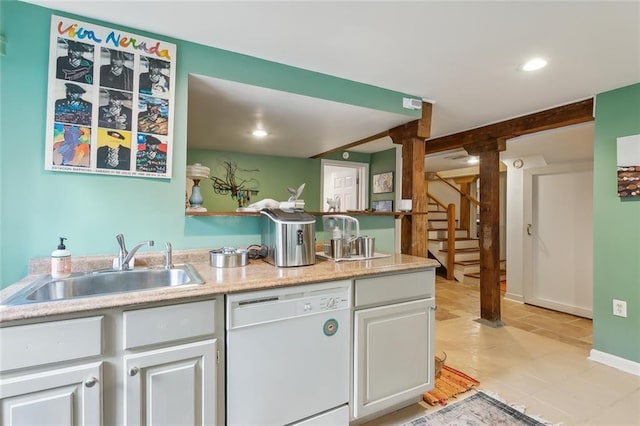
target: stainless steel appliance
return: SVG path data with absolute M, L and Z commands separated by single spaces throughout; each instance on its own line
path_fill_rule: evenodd
M 226 298 L 227 358 L 226 424 L 230 426 L 259 425 L 263 426 L 300 425 L 347 426 L 349 422 L 350 333 L 351 281 L 342 281 L 233 294 Z
M 267 249 L 265 261 L 279 267 L 286 267 L 310 265 L 315 264 L 315 217 L 300 210 L 270 209 L 263 209 L 261 212 L 263 220 L 262 227 L 262 243 Z

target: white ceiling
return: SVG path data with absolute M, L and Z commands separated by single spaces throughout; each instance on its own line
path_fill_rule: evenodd
M 432 137 L 441 136 L 587 98 L 596 94 L 640 81 L 640 1 L 590 1 L 438 1 L 157 1 L 43 1 L 32 1 L 55 9 L 228 50 L 415 95 L 435 102 L 432 118 Z M 548 59 L 550 65 L 535 73 L 524 73 L 516 68 L 533 55 Z

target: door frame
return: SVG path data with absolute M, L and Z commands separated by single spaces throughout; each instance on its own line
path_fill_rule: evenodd
M 536 300 L 536 306 L 543 306 L 537 304 L 537 300 L 534 296 L 533 291 L 533 238 L 527 234 L 527 230 L 528 224 L 533 224 L 533 182 L 535 176 L 576 172 L 593 171 L 593 162 L 577 162 L 575 163 L 568 163 L 554 164 L 542 167 L 531 168 L 524 171 L 523 184 L 523 217 L 522 230 L 523 252 L 523 302 L 526 303 Z M 582 308 L 549 302 L 543 307 L 589 318 L 592 318 L 592 310 L 586 310 Z
M 365 210 L 368 206 L 369 182 L 369 164 L 367 163 L 344 161 L 321 159 L 321 166 L 320 197 L 320 211 L 324 211 L 325 197 L 324 185 L 325 183 L 325 170 L 326 166 L 349 168 L 355 169 L 357 173 L 357 200 L 359 210 Z

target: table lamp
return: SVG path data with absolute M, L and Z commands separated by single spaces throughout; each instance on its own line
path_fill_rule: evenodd
M 191 195 L 189 199 L 190 207 L 187 208 L 187 212 L 205 212 L 208 210 L 202 206 L 203 198 L 200 191 L 199 184 L 200 180 L 208 178 L 211 169 L 198 163 L 191 165 L 187 165 L 186 176 L 194 182 Z

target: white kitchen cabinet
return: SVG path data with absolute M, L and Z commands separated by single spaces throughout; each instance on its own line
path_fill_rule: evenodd
M 110 309 L 89 316 L 71 315 L 56 321 L 42 320 L 0 327 L 0 422 L 1 426 L 26 425 L 150 425 L 224 425 L 224 309 L 221 298 L 159 306 L 147 306 L 132 310 Z
M 433 296 L 434 275 L 432 270 L 421 272 L 360 280 L 356 280 L 356 302 L 353 324 L 353 391 L 351 403 L 353 420 L 367 418 L 420 400 L 422 394 L 432 389 L 434 384 L 433 332 L 435 300 Z
M 216 425 L 216 400 L 217 364 L 216 359 L 217 339 L 208 340 L 133 354 L 124 356 L 125 386 L 126 425 L 133 425 Z
M 97 425 L 102 423 L 101 399 L 102 387 L 102 363 L 98 362 L 67 368 L 59 368 L 31 374 L 20 375 L 0 381 L 0 417 L 2 425 L 8 426 L 39 425 L 53 424 L 74 426 Z
M 45 425 L 54 421 L 59 425 L 100 425 L 102 421 L 102 391 L 103 387 L 102 360 L 102 346 L 103 316 L 90 317 L 0 328 L 0 416 L 3 425 Z
M 223 382 L 218 355 L 220 351 L 218 337 L 222 336 L 223 318 L 223 308 L 216 299 L 127 311 L 123 315 L 123 374 L 124 392 L 123 399 L 125 424 L 133 426 L 142 425 L 214 425 L 223 421 L 222 400 L 218 391 L 219 382 Z

